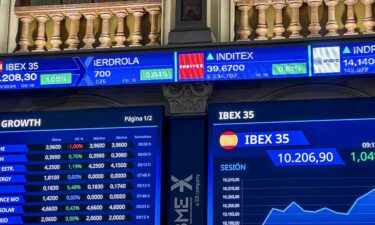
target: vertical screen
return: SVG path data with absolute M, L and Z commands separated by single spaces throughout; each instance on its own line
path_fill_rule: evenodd
M 210 107 L 210 121 L 208 225 L 284 225 L 289 224 L 302 225 L 321 225 L 343 224 L 354 225 L 375 224 L 375 171 L 375 132 L 375 99 L 351 100 L 287 102 L 221 105 Z
M 161 141 L 160 134 L 162 114 L 162 110 L 158 108 L 145 108 L 143 109 L 119 109 L 57 112 L 0 114 L 1 127 L 0 132 L 0 224 L 109 224 L 160 225 L 160 201 Z

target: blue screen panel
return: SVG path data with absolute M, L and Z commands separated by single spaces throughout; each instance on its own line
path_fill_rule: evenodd
M 375 190 L 374 170 L 375 166 L 375 134 L 373 130 L 375 123 L 375 99 L 358 99 L 356 100 L 338 100 L 306 101 L 221 105 L 215 105 L 210 108 L 210 117 L 208 219 L 208 225 L 240 225 L 244 224 L 265 225 L 280 225 L 293 224 L 297 225 L 336 224 L 356 225 L 361 224 L 375 224 L 375 210 L 374 206 Z
M 138 51 L 127 50 L 123 52 L 80 53 L 65 55 L 8 55 L 0 58 L 0 90 L 34 89 L 72 87 L 93 87 L 123 85 L 170 83 L 189 82 L 224 81 L 273 79 L 288 78 L 309 78 L 337 76 L 355 76 L 372 75 L 375 71 L 375 42 L 367 36 L 368 41 L 364 36 L 360 42 L 356 39 L 350 39 L 304 43 L 298 42 L 259 44 L 255 42 L 250 44 L 210 45 L 199 47 L 160 47 L 152 50 Z
M 158 108 L 145 108 L 143 109 L 121 109 L 31 113 L 0 114 L 0 224 L 7 224 L 112 224 L 160 225 L 161 165 L 161 131 L 162 110 Z

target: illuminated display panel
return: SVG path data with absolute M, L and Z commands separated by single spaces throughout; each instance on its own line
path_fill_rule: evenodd
M 158 108 L 144 108 L 142 109 L 112 109 L 56 112 L 0 114 L 1 125 L 0 132 L 0 224 L 111 224 L 160 225 L 161 165 L 161 131 L 162 110 Z
M 210 123 L 208 201 L 208 225 L 277 225 L 294 224 L 298 225 L 335 224 L 361 225 L 368 224 L 375 224 L 375 210 L 374 206 L 375 190 L 375 141 L 375 99 L 357 99 L 355 100 L 334 100 L 233 104 L 214 105 L 210 109 Z
M 199 47 L 162 47 L 140 51 L 129 50 L 120 52 L 76 53 L 72 55 L 6 55 L 0 58 L 0 90 L 31 89 L 71 87 L 89 87 L 123 85 L 212 81 L 249 80 L 309 77 L 317 77 L 365 75 L 371 75 L 375 73 L 375 42 L 371 38 L 368 42 L 364 36 L 360 43 L 352 39 L 337 40 L 333 41 L 305 43 L 298 42 L 243 45 L 232 44 L 228 45 L 211 45 Z

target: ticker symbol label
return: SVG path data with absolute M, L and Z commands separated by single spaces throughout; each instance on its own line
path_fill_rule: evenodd
M 231 131 L 225 131 L 220 137 L 220 145 L 223 149 L 228 150 L 232 150 L 237 147 L 238 143 L 238 137 L 236 133 Z

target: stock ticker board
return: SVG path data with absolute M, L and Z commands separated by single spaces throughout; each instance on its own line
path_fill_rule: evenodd
M 39 56 L 35 55 L 23 56 L 10 56 L 0 57 L 0 90 L 70 87 L 87 87 L 121 85 L 210 81 L 219 81 L 265 79 L 289 78 L 298 77 L 336 76 L 357 75 L 367 75 L 375 73 L 375 42 L 355 42 L 349 40 L 338 43 L 324 44 L 302 44 L 251 46 L 238 46 L 224 47 L 216 46 L 206 47 L 201 50 L 195 50 L 174 51 L 168 48 L 137 53 L 105 53 L 90 55 L 85 54 L 72 56 Z
M 373 129 L 375 125 L 375 102 L 371 100 L 357 100 L 313 101 L 217 105 L 210 107 L 210 117 L 208 203 L 208 225 L 265 225 L 296 224 L 300 225 L 335 224 L 362 225 L 375 223 L 375 178 L 375 134 Z
M 158 108 L 146 108 L 142 109 L 121 109 L 35 113 L 25 113 L 1 114 L 0 147 L 0 224 L 7 224 L 95 224 L 112 224 L 156 225 L 160 224 L 161 166 L 161 138 L 160 129 L 162 117 L 162 111 Z

